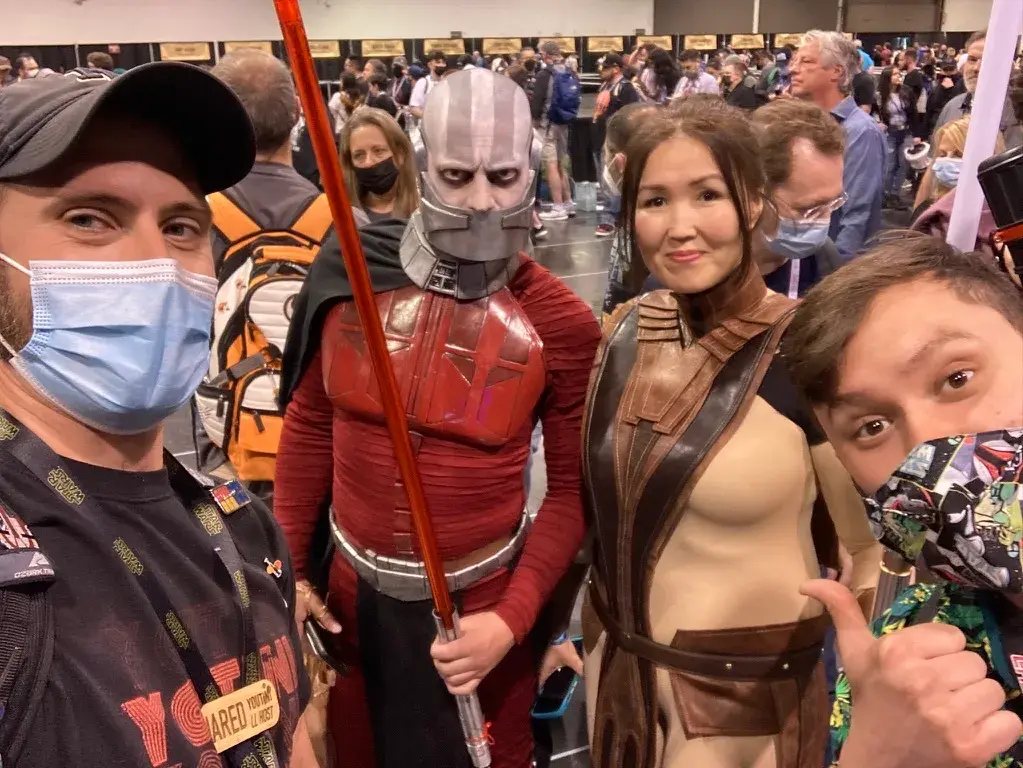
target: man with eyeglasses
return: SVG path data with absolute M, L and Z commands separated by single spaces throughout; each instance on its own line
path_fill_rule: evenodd
M 884 135 L 875 122 L 858 108 L 852 95 L 854 75 L 862 69 L 859 54 L 853 43 L 838 32 L 811 30 L 805 35 L 792 64 L 792 95 L 801 100 L 809 101 L 828 111 L 840 125 L 845 137 L 845 164 L 843 172 L 843 189 L 849 199 L 832 216 L 830 233 L 844 262 L 855 258 L 880 228 L 886 151 Z
M 847 199 L 843 191 L 844 137 L 840 126 L 827 112 L 812 103 L 787 99 L 772 102 L 753 113 L 753 121 L 758 126 L 766 181 L 765 195 L 773 204 L 754 244 L 754 252 L 769 289 L 793 298 L 800 297 L 822 278 L 840 265 L 841 261 L 837 248 L 829 236 L 832 213 L 841 207 Z

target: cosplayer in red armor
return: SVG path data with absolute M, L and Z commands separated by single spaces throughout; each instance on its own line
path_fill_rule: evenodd
M 337 549 L 330 572 L 328 606 L 343 628 L 334 650 L 350 668 L 331 692 L 330 724 L 339 764 L 347 768 L 455 768 L 469 764 L 450 690 L 464 693 L 476 688 L 491 728 L 493 768 L 528 768 L 532 757 L 530 717 L 541 653 L 551 639 L 550 627 L 537 625 L 540 614 L 580 548 L 584 532 L 580 479 L 581 411 L 600 333 L 590 308 L 527 254 L 535 182 L 533 138 L 528 101 L 513 81 L 476 68 L 448 77 L 433 89 L 423 118 L 422 205 L 409 222 L 382 221 L 360 229 L 440 548 L 456 603 L 461 606 L 463 638 L 446 648 L 431 648 L 436 632 L 405 493 L 398 472 L 365 342 L 335 238 L 323 248 L 296 306 L 285 357 L 282 403 L 289 402 L 278 457 L 275 511 L 289 543 L 299 579 L 311 577 L 308 553 L 325 498 L 332 504 L 331 529 Z M 549 490 L 533 525 L 525 513 L 524 475 L 534 424 L 543 421 Z M 311 614 L 320 613 L 317 595 L 311 596 Z

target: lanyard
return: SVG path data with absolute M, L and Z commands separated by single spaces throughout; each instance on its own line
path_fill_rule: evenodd
M 66 506 L 94 521 L 144 593 L 152 610 L 169 636 L 202 703 L 208 703 L 224 695 L 176 612 L 166 591 L 130 544 L 103 526 L 95 502 L 78 488 L 65 464 L 44 442 L 0 408 L 0 415 L 15 426 L 14 436 L 0 442 L 0 449 L 24 466 Z M 210 536 L 222 567 L 232 585 L 235 605 L 240 609 L 243 626 L 243 661 L 245 686 L 256 683 L 261 679 L 261 663 L 250 606 L 250 596 L 240 555 L 208 491 L 175 460 L 166 453 L 166 462 L 173 490 L 189 509 L 194 521 Z M 267 730 L 257 737 L 227 750 L 223 755 L 229 765 L 239 768 L 282 768 Z
M 795 259 L 789 261 L 790 267 L 790 273 L 787 297 L 793 299 L 799 299 L 799 291 L 801 264 L 801 260 Z

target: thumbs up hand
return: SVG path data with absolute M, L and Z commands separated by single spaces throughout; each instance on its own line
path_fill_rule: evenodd
M 1001 709 L 1007 699 L 1000 683 L 987 677 L 987 665 L 979 655 L 966 649 L 966 637 L 954 626 L 932 623 L 909 627 L 875 639 L 853 594 L 839 582 L 815 579 L 801 586 L 801 593 L 822 603 L 831 615 L 836 631 L 838 649 L 851 686 L 853 705 L 850 733 L 842 752 L 840 768 L 898 768 L 920 766 L 931 768 L 971 768 L 984 765 L 1017 742 L 1023 730 L 1023 725 L 1014 713 Z

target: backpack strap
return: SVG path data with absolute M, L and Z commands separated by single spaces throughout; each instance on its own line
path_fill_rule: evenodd
M 322 243 L 333 224 L 333 220 L 326 194 L 319 194 L 300 215 L 289 229 L 317 243 Z
M 0 500 L 0 607 L 0 764 L 16 765 L 26 742 L 43 697 L 42 693 L 48 681 L 53 655 L 55 631 L 52 605 L 47 588 L 55 575 L 48 559 L 40 550 L 27 526 Z
M 208 196 L 207 201 L 213 213 L 213 225 L 225 238 L 230 243 L 237 243 L 259 232 L 263 229 L 235 203 L 223 193 L 217 192 Z

